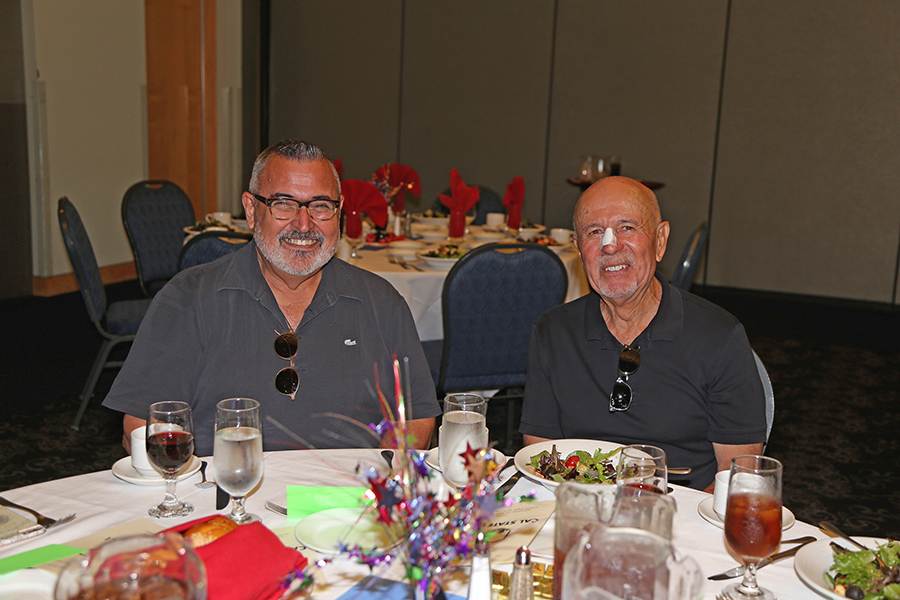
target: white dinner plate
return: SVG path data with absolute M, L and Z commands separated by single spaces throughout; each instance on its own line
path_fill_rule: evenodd
M 0 600 L 52 600 L 54 596 L 54 589 L 58 576 L 40 568 L 29 568 L 19 570 L 0 576 Z
M 426 452 L 425 458 L 425 463 L 434 470 L 440 473 L 441 471 L 439 463 L 439 447 L 435 447 Z M 504 454 L 497 449 L 493 449 L 492 454 L 496 463 L 501 466 L 505 465 L 506 459 Z
M 469 233 L 469 238 L 476 241 L 487 242 L 498 242 L 507 239 L 506 233 L 482 230 L 483 229 L 472 229 Z
M 417 258 L 422 260 L 426 266 L 432 269 L 437 270 L 450 271 L 459 259 L 460 258 L 440 258 L 427 256 L 424 252 L 421 251 L 416 254 Z
M 154 477 L 146 477 L 138 473 L 131 464 L 131 456 L 126 456 L 115 463 L 112 468 L 113 475 L 118 478 L 129 483 L 152 486 L 159 485 L 165 485 L 165 481 L 161 475 Z M 179 471 L 177 481 L 180 481 L 194 474 L 200 469 L 201 461 L 198 457 L 192 456 L 191 460 Z
M 555 246 L 549 245 L 545 246 L 558 255 L 571 250 L 575 248 L 573 244 L 566 244 L 565 245 L 561 245 Z
M 810 543 L 802 547 L 797 553 L 794 559 L 794 569 L 802 581 L 816 592 L 827 598 L 838 600 L 846 600 L 845 598 L 835 593 L 825 578 L 825 574 L 833 563 L 833 553 L 830 547 L 831 542 L 851 550 L 858 550 L 849 543 L 851 542 L 838 538 L 829 538 Z M 862 537 L 853 536 L 864 545 L 873 548 L 888 541 L 884 538 Z
M 295 536 L 299 542 L 312 549 L 324 554 L 333 555 L 338 553 L 340 545 L 357 546 L 366 549 L 379 548 L 384 549 L 393 545 L 384 525 L 376 521 L 374 513 L 364 514 L 367 509 L 356 507 L 344 507 L 323 510 L 309 515 L 297 523 L 295 530 Z
M 576 450 L 582 450 L 592 454 L 598 449 L 608 452 L 623 447 L 621 444 L 604 441 L 580 439 L 562 439 L 541 442 L 524 447 L 517 452 L 514 458 L 516 468 L 527 477 L 542 484 L 546 487 L 551 488 L 558 486 L 558 482 L 543 477 L 529 464 L 531 457 L 543 451 L 551 452 L 554 443 L 560 455 L 564 460 L 567 455 Z M 613 457 L 613 462 L 617 463 L 617 458 Z
M 706 520 L 717 527 L 724 528 L 724 523 L 715 512 L 713 508 L 714 498 L 711 496 L 701 501 L 698 507 L 698 513 Z M 793 526 L 795 522 L 795 515 L 788 509 L 782 506 L 782 530 L 786 530 Z
M 440 225 L 447 226 L 449 223 L 449 216 L 435 217 L 427 217 L 422 214 L 411 214 L 413 221 L 424 224 L 435 225 Z M 473 223 L 475 216 L 466 216 L 466 224 Z

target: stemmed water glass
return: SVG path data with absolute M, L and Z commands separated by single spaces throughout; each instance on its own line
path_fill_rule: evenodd
M 178 401 L 164 401 L 155 403 L 149 406 L 146 433 L 146 445 L 149 461 L 162 472 L 166 486 L 165 499 L 159 505 L 148 510 L 149 515 L 156 518 L 164 518 L 185 516 L 193 512 L 193 506 L 189 503 L 178 500 L 175 493 L 175 488 L 178 471 L 192 458 L 194 447 L 194 440 L 191 408 L 187 403 Z
M 782 528 L 782 464 L 776 459 L 755 455 L 733 457 L 724 525 L 725 536 L 729 547 L 745 562 L 746 568 L 742 581 L 723 588 L 723 596 L 732 600 L 774 600 L 775 596 L 771 591 L 758 586 L 756 580 L 757 564 L 776 550 L 780 544 Z
M 235 522 L 241 524 L 259 521 L 259 517 L 244 511 L 244 497 L 259 484 L 263 474 L 263 448 L 260 424 L 259 401 L 247 398 L 232 398 L 218 402 L 217 407 L 213 465 L 217 484 L 232 496 L 232 511 L 229 517 Z
M 617 474 L 617 484 L 635 488 L 647 492 L 665 494 L 667 490 L 667 471 L 665 451 L 655 446 L 635 444 L 623 447 L 620 452 L 620 459 Z

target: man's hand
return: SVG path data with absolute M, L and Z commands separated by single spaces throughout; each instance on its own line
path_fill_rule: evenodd
M 146 420 L 125 414 L 123 421 L 123 428 L 124 432 L 123 437 L 123 446 L 129 454 L 131 453 L 130 442 L 132 431 L 142 426 L 146 425 Z
M 408 433 L 412 435 L 416 439 L 415 449 L 423 450 L 427 450 L 431 448 L 431 442 L 435 424 L 435 418 L 420 419 L 410 420 L 406 422 Z M 393 448 L 390 438 L 382 438 L 379 448 Z
M 713 447 L 718 466 L 717 471 L 730 470 L 732 458 L 743 455 L 762 455 L 763 444 L 730 445 L 713 443 Z M 703 491 L 713 493 L 715 486 L 715 480 Z

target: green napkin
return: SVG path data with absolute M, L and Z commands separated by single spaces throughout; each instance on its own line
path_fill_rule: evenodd
M 25 568 L 33 567 L 57 560 L 70 557 L 84 552 L 86 550 L 59 544 L 52 544 L 50 545 L 23 552 L 15 555 L 0 559 L 0 575 L 10 573 Z
M 363 496 L 368 489 L 361 486 L 338 487 L 320 486 L 307 486 L 287 485 L 287 503 L 288 517 L 292 519 L 301 519 L 313 513 L 332 508 L 361 507 L 371 502 Z

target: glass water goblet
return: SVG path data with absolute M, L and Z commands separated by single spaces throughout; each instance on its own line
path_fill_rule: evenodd
M 462 488 L 468 483 L 469 476 L 462 454 L 467 450 L 467 445 L 474 449 L 486 448 L 488 441 L 488 431 L 486 427 L 486 417 L 487 403 L 483 397 L 476 394 L 448 394 L 444 400 L 444 411 L 439 432 L 439 462 L 444 479 L 455 487 Z
M 244 497 L 260 483 L 263 473 L 263 449 L 260 422 L 259 401 L 247 398 L 232 398 L 218 402 L 217 407 L 213 465 L 217 484 L 232 496 L 232 511 L 229 516 L 235 522 L 241 524 L 259 521 L 259 516 L 244 512 Z
M 666 455 L 664 450 L 655 446 L 647 445 L 630 445 L 622 448 L 617 473 L 617 484 L 635 488 L 645 492 L 665 494 L 668 488 L 667 477 Z
M 755 455 L 733 457 L 724 526 L 726 540 L 730 548 L 739 556 L 746 566 L 742 581 L 728 586 L 722 592 L 724 597 L 733 600 L 775 600 L 775 595 L 769 590 L 758 586 L 756 579 L 757 563 L 770 555 L 780 546 L 782 528 L 782 464 L 776 459 Z
M 146 437 L 146 445 L 149 461 L 162 472 L 166 486 L 165 499 L 159 505 L 148 510 L 149 516 L 157 518 L 169 518 L 189 515 L 194 509 L 190 503 L 177 500 L 175 489 L 178 471 L 192 458 L 194 447 L 194 434 L 191 409 L 187 402 L 173 401 L 164 401 L 152 404 L 148 410 Z

